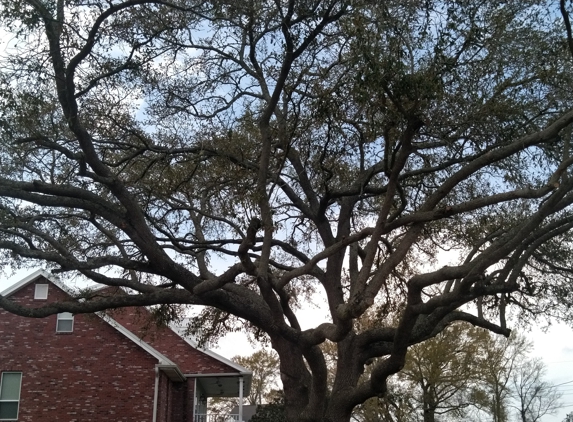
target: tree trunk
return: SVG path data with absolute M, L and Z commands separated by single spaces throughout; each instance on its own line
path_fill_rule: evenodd
M 304 422 L 302 413 L 308 406 L 310 398 L 310 375 L 306 369 L 301 351 L 291 343 L 279 340 L 274 342 L 273 346 L 278 353 L 280 358 L 280 375 L 283 386 L 285 399 L 285 411 L 287 419 L 292 422 Z
M 435 416 L 436 404 L 430 387 L 429 387 L 423 391 L 423 414 L 424 422 L 435 422 Z

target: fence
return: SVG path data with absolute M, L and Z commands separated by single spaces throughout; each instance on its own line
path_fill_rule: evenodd
M 239 422 L 239 414 L 196 414 L 193 422 Z

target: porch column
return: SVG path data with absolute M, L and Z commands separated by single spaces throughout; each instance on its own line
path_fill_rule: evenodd
M 242 422 L 243 420 L 243 378 L 241 375 L 239 378 L 239 422 Z

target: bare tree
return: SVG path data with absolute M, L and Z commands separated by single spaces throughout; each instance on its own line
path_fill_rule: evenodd
M 513 332 L 509 338 L 496 338 L 486 343 L 485 352 L 480 358 L 481 374 L 481 381 L 474 390 L 474 403 L 492 417 L 493 422 L 509 422 L 511 401 L 513 396 L 512 381 L 515 374 L 520 371 L 521 364 L 531 349 L 531 343 L 523 336 Z
M 561 407 L 560 399 L 561 395 L 553 385 L 543 380 L 546 370 L 545 366 L 541 359 L 525 360 L 514 372 L 512 376 L 513 389 L 515 398 L 517 404 L 513 406 L 518 413 L 521 422 L 538 422 L 544 415 L 553 414 Z

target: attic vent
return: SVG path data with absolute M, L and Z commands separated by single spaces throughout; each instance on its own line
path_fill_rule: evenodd
M 44 300 L 48 298 L 48 284 L 36 284 L 35 287 L 35 292 L 34 299 L 37 299 Z

